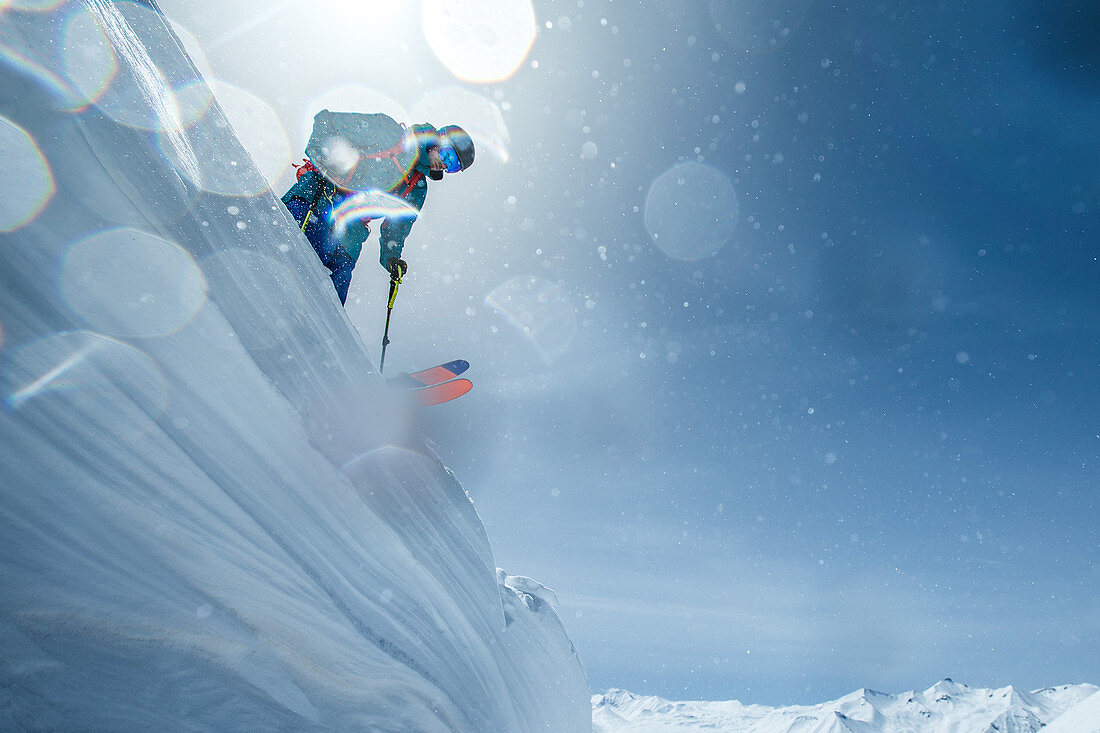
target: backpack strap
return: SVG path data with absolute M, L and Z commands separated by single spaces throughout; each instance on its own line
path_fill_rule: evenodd
M 401 142 L 388 149 L 373 153 L 366 153 L 361 151 L 355 163 L 344 178 L 336 181 L 338 185 L 346 185 L 353 177 L 360 163 L 365 159 L 377 159 L 379 160 L 387 158 L 391 159 L 398 170 L 404 175 L 406 170 L 397 157 L 399 153 L 403 152 L 405 148 L 404 142 Z M 310 167 L 314 170 L 318 170 L 309 163 Z M 298 175 L 302 175 L 301 169 Z
M 386 150 L 380 151 L 373 153 L 361 153 L 361 158 L 382 160 L 381 159 L 389 158 L 394 164 L 397 169 L 401 172 L 403 180 L 408 180 L 406 168 L 401 163 L 398 157 L 399 154 L 405 151 L 406 147 L 405 137 L 400 141 Z
M 314 172 L 318 178 L 317 186 L 305 216 L 301 224 L 301 229 L 304 233 L 316 207 L 318 200 L 325 198 L 331 206 L 336 192 L 335 188 L 329 190 L 330 184 L 323 174 L 314 165 L 310 159 L 304 158 L 301 164 L 291 163 L 296 170 L 296 177 L 299 181 L 307 172 Z
M 361 153 L 362 158 L 375 159 L 392 158 L 396 163 L 398 154 L 405 150 L 405 141 L 403 139 L 392 147 L 385 150 L 373 153 Z
M 362 159 L 382 159 L 389 158 L 402 175 L 402 180 L 407 184 L 400 195 L 403 199 L 424 177 L 420 171 L 414 171 L 411 176 L 399 160 L 398 155 L 406 150 L 406 141 L 403 136 L 399 142 L 387 149 L 373 153 L 365 153 L 361 151 L 359 158 L 345 178 L 343 182 L 350 180 Z M 296 170 L 296 176 L 298 180 L 308 172 L 312 171 L 318 174 L 322 180 L 322 188 L 324 185 L 325 177 L 307 156 L 301 164 L 291 163 Z M 317 203 L 315 198 L 313 204 Z M 336 182 L 338 187 L 340 182 Z M 331 200 L 331 195 L 327 197 Z
M 400 196 L 403 200 L 412 190 L 425 176 L 418 169 L 410 176 L 405 178 L 406 184 Z

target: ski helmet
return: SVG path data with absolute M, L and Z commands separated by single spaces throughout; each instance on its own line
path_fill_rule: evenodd
M 473 164 L 475 156 L 475 150 L 473 140 L 467 132 L 457 125 L 448 125 L 439 130 L 440 136 L 444 138 L 454 150 L 461 165 L 461 170 L 465 170 Z

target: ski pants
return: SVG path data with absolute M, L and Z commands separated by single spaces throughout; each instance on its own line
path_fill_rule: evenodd
M 353 270 L 356 262 L 345 246 L 329 227 L 323 212 L 315 210 L 306 220 L 310 207 L 309 202 L 294 196 L 284 204 L 301 227 L 305 221 L 303 232 L 310 242 L 323 265 L 330 270 L 333 284 L 342 304 L 346 303 L 347 295 Z

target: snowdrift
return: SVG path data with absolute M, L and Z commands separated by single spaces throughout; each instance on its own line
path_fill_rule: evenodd
M 447 731 L 587 730 L 591 727 L 589 695 L 578 657 L 554 610 L 552 594 L 534 581 L 497 572 L 484 528 L 463 488 L 411 428 L 410 408 L 385 389 L 315 256 L 256 169 L 155 4 L 86 0 L 37 11 L 0 7 L 0 131 L 6 164 L 0 190 L 0 383 L 0 728 Z

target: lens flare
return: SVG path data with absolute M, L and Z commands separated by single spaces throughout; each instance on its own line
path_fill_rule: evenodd
M 715 27 L 734 51 L 753 54 L 773 52 L 784 47 L 802 23 L 813 0 L 710 0 L 710 13 Z
M 56 189 L 51 170 L 45 158 L 29 134 L 8 119 L 0 116 L 0 150 L 4 150 L 6 174 L 0 178 L 0 232 L 10 232 L 25 225 L 36 217 L 53 195 Z
M 89 10 L 83 9 L 72 14 L 65 24 L 61 49 L 63 70 L 68 80 L 76 91 L 79 102 L 73 105 L 82 108 L 98 100 L 104 93 L 118 72 L 118 61 L 106 33 Z
M 220 81 L 212 81 L 211 86 L 198 82 L 179 90 L 179 100 L 194 100 L 201 105 L 209 96 L 209 88 L 213 89 L 218 100 L 218 107 L 207 106 L 204 116 L 188 126 L 183 134 L 188 146 L 202 162 L 202 166 L 190 166 L 189 156 L 179 155 L 179 149 L 162 135 L 158 136 L 165 157 L 192 183 L 209 193 L 225 196 L 253 196 L 264 193 L 269 184 L 284 174 L 290 163 L 290 143 L 274 109 L 265 101 L 251 92 Z M 232 130 L 243 148 L 245 155 L 228 155 L 221 153 L 229 137 L 221 113 L 232 126 Z
M 198 69 L 198 77 L 193 76 L 189 79 L 183 78 L 174 85 L 175 102 L 179 113 L 180 121 L 184 126 L 189 126 L 203 117 L 214 102 L 214 92 L 211 86 L 203 82 L 208 79 L 213 85 L 215 76 L 198 39 L 185 28 L 174 21 L 168 20 L 171 30 L 176 34 L 186 53 Z
M 728 241 L 739 219 L 739 207 L 735 191 L 728 177 L 714 168 L 700 163 L 688 161 L 676 165 L 657 178 L 650 187 L 645 204 L 644 223 L 655 245 L 670 257 L 683 260 L 697 260 L 715 253 Z
M 202 275 L 190 254 L 176 245 L 136 229 L 121 228 L 102 232 L 75 243 L 70 247 L 62 263 L 59 281 L 61 295 L 70 308 L 99 332 L 120 336 L 162 336 L 176 332 L 192 320 L 206 300 L 206 286 Z
M 417 122 L 427 121 L 438 126 L 444 124 L 457 124 L 465 129 L 474 139 L 479 154 L 484 150 L 489 151 L 502 162 L 507 162 L 510 156 L 509 145 L 510 136 L 499 106 L 493 101 L 480 94 L 454 86 L 433 91 L 412 106 L 411 114 Z
M 69 0 L 0 0 L 0 12 L 6 9 L 10 9 L 26 11 L 44 11 L 51 10 L 68 1 Z
M 187 123 L 175 91 L 196 81 L 195 71 L 185 55 L 180 53 L 177 40 L 163 16 L 146 5 L 121 1 L 111 3 L 87 3 L 86 14 L 74 16 L 70 21 L 69 35 L 81 42 L 79 54 L 93 54 L 99 66 L 91 72 L 79 71 L 79 55 L 66 65 L 81 93 L 116 122 L 128 126 L 178 136 Z M 101 88 L 108 53 L 112 56 L 117 67 L 105 88 Z M 108 47 L 93 51 L 95 43 L 104 41 Z M 197 106 L 191 101 L 189 107 Z
M 291 160 L 291 149 L 285 132 L 273 109 L 257 96 L 235 86 L 213 81 L 219 104 L 206 106 L 203 116 L 180 132 L 182 145 L 175 134 L 158 133 L 158 143 L 164 156 L 181 174 L 198 188 L 207 192 L 225 196 L 256 196 L 268 190 L 270 183 L 284 174 Z M 209 95 L 207 83 L 200 81 L 180 90 L 179 100 L 194 100 L 200 105 Z M 226 149 L 238 151 L 236 155 L 225 155 Z
M 534 41 L 536 28 L 534 10 L 530 0 L 428 0 L 424 3 L 422 23 L 425 36 L 434 53 L 453 75 L 465 81 L 488 83 L 500 81 L 510 78 L 523 63 Z
M 166 18 L 171 29 L 177 37 L 185 52 L 194 64 L 201 79 L 215 79 L 215 74 L 204 49 L 196 36 L 187 28 L 178 22 L 170 18 Z
M 74 423 L 85 431 L 90 427 L 103 436 L 117 436 L 127 440 L 152 430 L 168 402 L 167 391 L 160 369 L 148 355 L 128 345 L 93 332 L 77 331 L 56 334 L 21 348 L 8 358 L 2 369 L 2 389 L 6 404 L 26 419 L 50 427 L 59 422 Z
M 485 302 L 508 320 L 510 324 L 526 337 L 547 364 L 552 364 L 568 350 L 576 331 L 576 311 L 569 294 L 552 283 L 536 276 L 514 278 L 498 286 L 486 296 Z
M 419 213 L 417 209 L 397 196 L 378 191 L 364 191 L 350 196 L 331 212 L 331 220 L 338 235 L 354 221 L 369 221 L 375 219 L 415 219 Z
M 0 0 L 0 55 L 7 66 L 18 69 L 22 75 L 33 79 L 56 100 L 56 104 L 62 108 L 78 110 L 87 106 L 89 102 L 65 77 L 65 57 L 69 54 L 66 28 L 71 17 L 88 13 L 77 3 L 72 3 L 76 8 L 49 13 L 5 12 Z M 75 55 L 86 49 L 78 39 L 73 39 L 77 46 L 72 50 Z
M 215 96 L 242 144 L 267 180 L 274 181 L 287 168 L 291 159 L 290 145 L 285 131 L 274 109 L 259 97 L 241 88 L 222 82 L 214 82 Z

